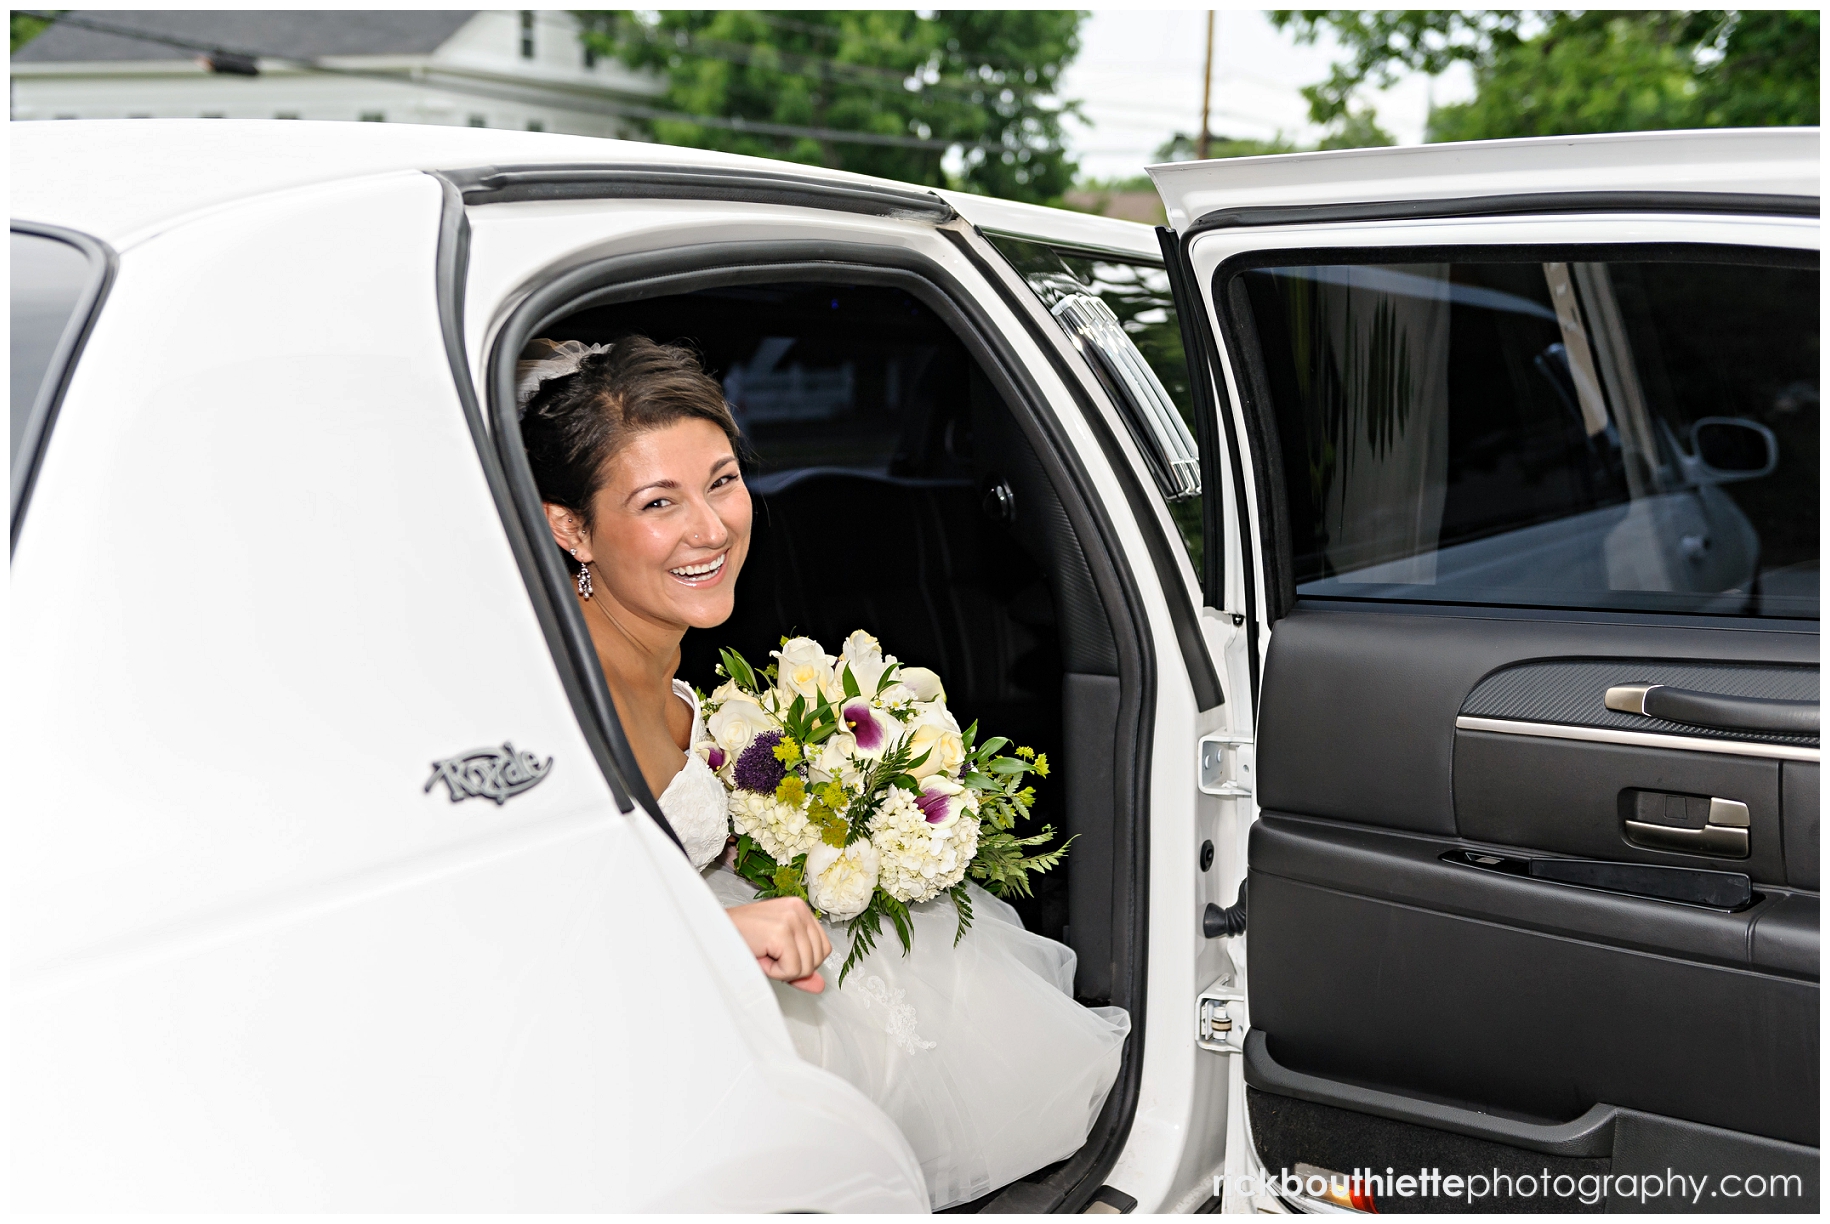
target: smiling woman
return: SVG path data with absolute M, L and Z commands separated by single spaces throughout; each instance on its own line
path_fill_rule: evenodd
M 715 685 L 711 669 L 696 667 L 690 630 L 715 628 L 761 657 L 775 645 L 784 684 L 815 683 L 821 652 L 809 639 L 781 636 L 805 627 L 809 607 L 782 608 L 780 596 L 811 596 L 822 616 L 857 617 L 868 644 L 876 627 L 940 664 L 930 634 L 903 633 L 928 600 L 972 602 L 958 611 L 973 645 L 953 674 L 968 702 L 1000 687 L 1018 628 L 989 594 L 1033 585 L 1033 601 L 1049 603 L 1031 560 L 1009 531 L 1011 504 L 1043 502 L 1037 483 L 974 468 L 974 456 L 991 451 L 1008 463 L 1018 452 L 995 395 L 928 309 L 900 291 L 812 285 L 751 288 L 734 298 L 640 299 L 643 318 L 580 314 L 557 322 L 565 341 L 532 340 L 517 367 L 523 438 L 550 532 L 573 572 L 581 615 L 634 757 L 666 821 L 770 979 L 800 1055 L 851 1083 L 895 1120 L 920 1162 L 934 1208 L 970 1203 L 1081 1148 L 1116 1076 L 1130 1022 L 1125 1010 L 1075 1000 L 1076 950 L 1028 926 L 1016 908 L 965 882 L 967 927 L 945 897 L 898 910 L 914 947 L 839 957 L 851 893 L 830 891 L 820 846 L 800 851 L 819 888 L 762 890 L 715 860 L 742 805 L 784 780 L 783 734 L 751 706 L 764 735 L 730 735 L 745 703 L 714 692 L 709 729 L 682 674 Z M 899 542 L 863 548 L 841 568 L 818 560 L 835 522 L 871 525 Z M 686 311 L 723 382 L 714 381 L 691 349 L 651 342 L 672 308 Z M 843 705 L 846 734 L 865 753 L 891 748 L 867 701 Z M 738 419 L 757 440 L 750 484 L 739 464 Z M 745 788 L 729 799 L 716 772 L 729 750 Z M 923 845 L 936 817 L 911 799 L 905 806 Z M 814 554 L 814 580 L 796 579 L 794 551 Z M 907 683 L 940 685 L 912 654 Z M 1021 897 L 1051 930 L 1046 898 Z M 878 879 L 875 857 L 861 877 L 864 902 Z M 948 562 L 977 540 L 987 556 Z M 793 850 L 780 853 L 782 870 L 801 871 Z M 1019 1043 L 986 1040 L 993 1033 L 1023 1033 Z M 981 489 L 1005 491 L 981 510 Z

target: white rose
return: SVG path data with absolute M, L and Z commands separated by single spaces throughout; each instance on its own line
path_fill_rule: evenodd
M 900 669 L 896 677 L 898 682 L 911 690 L 915 700 L 922 702 L 945 702 L 945 691 L 938 674 L 928 668 L 904 666 Z
M 867 907 L 877 883 L 879 863 L 878 851 L 869 839 L 852 842 L 841 850 L 822 841 L 808 852 L 804 868 L 804 879 L 809 902 L 831 921 L 844 921 L 854 917 Z
M 777 685 L 784 707 L 791 704 L 794 696 L 804 697 L 810 703 L 817 702 L 823 690 L 832 681 L 832 660 L 815 639 L 799 637 L 788 640 L 779 651 L 771 652 L 778 662 Z
M 910 755 L 913 760 L 927 753 L 927 759 L 908 772 L 919 779 L 938 773 L 956 774 L 964 759 L 964 746 L 957 722 L 946 708 L 938 703 L 931 703 L 925 706 L 918 706 L 909 721 L 912 731 L 910 742 Z
M 844 748 L 839 741 L 845 737 L 835 734 L 813 749 L 808 762 L 810 775 L 809 780 L 813 785 L 819 785 L 838 777 L 847 766 L 848 760 Z
M 761 707 L 747 697 L 735 696 L 725 701 L 708 722 L 708 731 L 718 746 L 725 750 L 728 759 L 735 759 L 759 734 L 777 729 L 775 722 Z
M 860 693 L 867 699 L 876 695 L 880 679 L 891 664 L 880 658 L 849 661 L 844 664 L 849 668 Z
M 839 657 L 844 661 L 853 665 L 855 675 L 858 664 L 868 662 L 883 662 L 883 656 L 879 640 L 862 629 L 850 633 L 842 646 Z
M 743 690 L 732 680 L 727 680 L 719 686 L 708 696 L 708 703 L 716 706 L 734 698 L 742 697 L 748 699 Z

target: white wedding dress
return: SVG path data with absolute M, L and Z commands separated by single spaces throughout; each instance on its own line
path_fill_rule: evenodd
M 835 952 L 822 968 L 828 988 L 817 996 L 774 982 L 785 1020 L 801 1057 L 850 1081 L 897 1122 L 920 1160 L 934 1210 L 970 1201 L 1073 1153 L 1082 1145 L 1117 1075 L 1130 1017 L 1119 1007 L 1084 1008 L 1071 997 L 1076 954 L 1062 943 L 1025 931 L 1013 907 L 972 885 L 973 924 L 955 947 L 956 913 L 946 898 L 912 907 L 914 948 L 907 956 L 887 925 L 873 952 L 854 966 L 842 988 L 836 982 L 851 941 L 842 924 L 826 926 Z M 726 846 L 727 825 L 725 789 L 697 751 L 688 751 L 686 765 L 661 794 L 659 804 L 697 868 L 706 869 Z M 725 867 L 706 870 L 707 883 L 726 909 L 755 900 L 753 887 Z M 677 680 L 674 688 L 694 710 L 694 747 L 705 735 L 692 690 Z

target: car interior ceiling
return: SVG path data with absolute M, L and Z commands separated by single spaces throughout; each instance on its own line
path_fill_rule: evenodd
M 715 686 L 719 647 L 730 647 L 762 666 L 783 635 L 810 634 L 832 651 L 855 628 L 870 631 L 899 659 L 938 671 L 958 721 L 1048 753 L 1054 768 L 1039 789 L 1029 834 L 1046 824 L 1078 839 L 1061 867 L 1034 879 L 1034 896 L 1010 898 L 1028 929 L 1066 942 L 1080 954 L 1075 993 L 1088 1004 L 1114 1001 L 1112 874 L 1116 811 L 1112 735 L 1119 711 L 1118 650 L 1079 541 L 1053 484 L 1005 402 L 956 334 L 924 302 L 896 287 L 794 283 L 727 287 L 589 308 L 544 329 L 552 338 L 602 342 L 633 334 L 691 347 L 722 386 L 750 450 L 744 469 L 755 506 L 753 536 L 731 621 L 686 635 L 679 675 L 708 693 Z M 1108 738 L 1088 744 L 1082 726 L 1100 730 Z

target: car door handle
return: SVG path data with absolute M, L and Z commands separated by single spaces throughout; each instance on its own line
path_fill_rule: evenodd
M 1814 735 L 1819 731 L 1819 707 L 1817 702 L 1762 699 L 1701 692 L 1657 684 L 1624 684 L 1607 688 L 1603 703 L 1610 710 L 1715 729 Z

